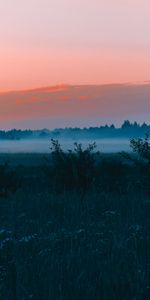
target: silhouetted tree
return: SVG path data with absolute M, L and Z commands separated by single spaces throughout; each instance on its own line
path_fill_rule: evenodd
M 130 124 L 129 120 L 125 120 L 121 127 L 123 129 L 129 129 L 131 126 L 131 122 Z

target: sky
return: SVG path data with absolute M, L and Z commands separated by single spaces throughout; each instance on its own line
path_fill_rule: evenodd
M 150 8 L 150 0 L 32 0 L 6 0 L 0 2 L 0 92 L 12 90 L 17 90 L 62 84 L 102 84 L 106 83 L 143 82 L 150 80 L 150 20 L 149 16 Z
M 20 91 L 6 92 L 0 93 L 0 128 L 3 129 L 19 128 L 23 129 L 28 128 L 35 129 L 48 128 L 50 129 L 64 127 L 84 127 L 97 126 L 114 123 L 116 126 L 120 126 L 123 121 L 127 119 L 131 121 L 137 121 L 141 123 L 145 122 L 149 123 L 150 101 L 150 83 L 148 84 L 126 84 L 94 85 L 60 85 L 42 88 Z

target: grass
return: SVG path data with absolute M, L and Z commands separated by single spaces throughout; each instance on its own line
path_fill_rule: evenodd
M 2 154 L 0 158 L 0 162 L 9 161 L 10 166 L 16 172 L 16 176 L 21 180 L 21 184 L 16 193 L 0 199 L 0 300 L 22 300 L 26 299 L 41 300 L 78 300 L 82 299 L 89 300 L 150 300 L 150 223 L 149 219 L 150 211 L 150 199 L 145 182 L 140 172 L 130 163 L 124 164 L 122 158 L 118 162 L 118 156 L 105 156 L 101 163 L 96 169 L 96 182 L 86 191 L 61 189 L 58 193 L 53 177 L 48 177 L 44 167 L 48 164 L 42 154 L 21 154 Z

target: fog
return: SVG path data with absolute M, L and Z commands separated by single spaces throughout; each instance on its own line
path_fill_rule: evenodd
M 9 140 L 5 141 L 1 140 L 0 143 L 0 153 L 49 153 L 50 151 L 50 147 L 51 143 L 49 139 L 31 139 L 29 140 L 19 140 L 15 141 Z M 127 139 L 105 139 L 83 140 L 63 139 L 59 139 L 59 141 L 61 145 L 63 150 L 73 149 L 74 145 L 75 142 L 82 143 L 83 147 L 86 147 L 89 143 L 96 142 L 97 147 L 96 149 L 102 152 L 107 153 L 112 153 L 122 151 L 129 151 L 130 149 L 129 144 L 129 140 Z

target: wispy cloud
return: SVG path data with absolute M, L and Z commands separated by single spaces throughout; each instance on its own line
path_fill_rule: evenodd
M 24 105 L 25 104 L 37 102 L 41 101 L 42 100 L 38 97 L 31 97 L 24 99 L 20 99 L 16 100 L 16 104 L 19 105 Z
M 7 124 L 11 121 L 15 122 L 22 121 L 28 125 L 28 120 L 34 120 L 38 127 L 39 120 L 49 120 L 50 127 L 54 119 L 67 120 L 62 122 L 67 126 L 70 119 L 77 120 L 73 125 L 78 126 L 78 120 L 85 120 L 86 127 L 89 119 L 94 120 L 99 120 L 100 124 L 102 119 L 109 123 L 109 120 L 114 120 L 115 124 L 119 120 L 121 120 L 135 116 L 141 115 L 140 120 L 139 117 L 135 118 L 135 119 L 144 121 L 144 117 L 150 109 L 150 103 L 149 99 L 150 91 L 150 83 L 137 85 L 136 84 L 114 85 L 88 85 L 49 87 L 31 90 L 28 91 L 12 92 L 0 94 L 0 124 Z M 54 126 L 57 127 L 56 121 Z M 61 121 L 57 123 L 61 125 Z
M 58 94 L 58 98 L 58 99 L 63 100 L 69 100 L 70 97 L 67 95 L 63 95 L 59 96 L 62 92 L 67 92 L 71 87 L 71 86 L 63 84 L 60 85 L 58 85 L 47 87 L 41 88 L 28 90 L 17 92 L 17 94 L 19 94 L 23 96 L 22 98 L 16 100 L 16 104 L 19 105 L 31 104 L 39 102 L 46 102 L 50 100 L 49 94 Z M 24 97 L 27 93 L 28 96 L 31 92 L 32 96 Z M 45 93 L 47 97 L 45 99 Z M 38 97 L 37 95 L 38 93 Z
M 86 95 L 80 95 L 79 98 L 81 100 L 87 100 L 88 98 L 88 96 Z

